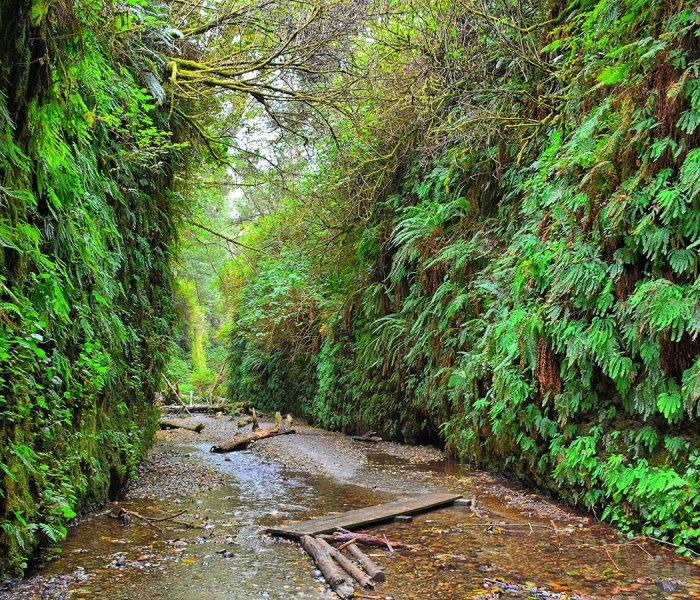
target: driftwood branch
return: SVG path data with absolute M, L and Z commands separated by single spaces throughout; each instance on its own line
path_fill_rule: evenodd
M 184 408 L 187 413 L 192 417 L 192 414 L 184 401 L 176 387 L 170 382 L 165 374 L 163 374 L 163 378 L 167 386 L 171 392 Z
M 136 511 L 120 508 L 119 512 L 115 515 L 110 515 L 114 518 L 118 518 L 122 524 L 126 526 L 130 525 L 131 516 L 144 522 L 149 526 L 160 532 L 164 531 L 156 523 L 173 520 L 177 517 L 185 513 L 186 511 L 182 510 L 174 514 L 163 517 L 149 517 L 142 515 Z
M 360 436 L 353 436 L 352 439 L 356 441 L 372 443 L 379 443 L 383 441 L 382 437 L 378 436 L 375 431 L 369 431 L 364 434 Z
M 352 540 L 361 545 L 387 548 L 391 549 L 400 548 L 404 548 L 411 549 L 416 547 L 414 546 L 391 540 L 367 534 L 354 533 L 350 532 L 338 532 L 338 533 L 320 535 L 316 537 L 326 540 L 328 543 L 345 542 Z

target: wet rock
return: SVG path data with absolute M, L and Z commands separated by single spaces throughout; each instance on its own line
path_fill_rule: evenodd
M 681 582 L 676 580 L 668 579 L 658 579 L 653 582 L 659 587 L 666 593 L 672 593 L 677 591 L 681 586 Z

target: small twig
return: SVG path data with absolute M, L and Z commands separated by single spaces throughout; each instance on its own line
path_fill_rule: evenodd
M 186 511 L 187 510 L 183 510 L 176 513 L 175 514 L 168 516 L 159 518 L 155 518 L 145 517 L 147 519 L 152 522 L 161 522 L 171 520 L 185 513 Z
M 695 556 L 700 556 L 700 553 L 694 551 L 689 548 L 663 540 L 650 536 L 646 536 L 646 539 L 649 539 L 659 543 L 667 545 L 677 549 L 681 549 L 684 551 L 686 551 Z
M 341 551 L 347 547 L 351 545 L 356 543 L 356 539 L 352 539 L 342 544 L 338 547 L 338 550 Z
M 394 549 L 388 539 L 385 533 L 383 537 L 383 538 L 390 552 L 393 553 L 394 551 Z
M 164 531 L 163 530 L 152 522 L 147 518 L 134 511 L 124 511 L 131 516 L 135 517 L 145 522 L 150 526 L 154 528 L 158 531 L 162 533 Z
M 614 559 L 610 553 L 608 547 L 604 548 L 605 552 L 610 560 L 614 566 L 616 571 L 620 572 L 621 571 L 618 564 Z
M 559 535 L 559 532 L 553 519 L 550 519 L 550 522 L 555 533 L 556 539 L 557 539 L 557 543 L 561 550 L 561 543 Z

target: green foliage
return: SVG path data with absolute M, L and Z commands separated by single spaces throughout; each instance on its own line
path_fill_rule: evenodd
M 376 137 L 396 128 L 397 114 L 369 115 L 363 142 L 347 143 L 358 169 L 354 180 L 370 180 L 375 186 L 369 210 L 331 254 L 344 260 L 324 261 L 326 223 L 304 236 L 284 235 L 278 221 L 290 216 L 289 204 L 258 223 L 258 235 L 283 250 L 237 275 L 245 283 L 234 317 L 229 354 L 231 395 L 272 408 L 295 408 L 325 426 L 358 430 L 371 427 L 399 439 L 444 441 L 460 458 L 508 471 L 602 515 L 625 531 L 638 531 L 685 548 L 700 548 L 697 418 L 700 410 L 700 296 L 697 249 L 700 236 L 700 152 L 697 141 L 699 89 L 698 11 L 690 2 L 672 6 L 654 1 L 604 2 L 550 6 L 553 26 L 537 27 L 541 6 L 531 2 L 525 9 L 533 27 L 512 26 L 506 7 L 486 2 L 491 15 L 473 15 L 466 3 L 461 23 L 474 21 L 470 46 L 426 58 L 440 63 L 426 77 L 432 87 L 424 101 L 427 125 L 417 133 L 416 152 L 398 161 L 396 149 L 381 155 L 395 185 L 376 165 Z M 342 199 L 350 177 L 337 172 L 337 153 L 322 151 L 319 157 L 326 187 Z M 462 62 L 470 50 L 491 66 L 489 92 Z M 438 27 L 425 46 L 449 47 Z M 299 186 L 309 203 L 319 188 Z M 508 34 L 523 43 L 504 44 Z M 302 319 L 312 305 L 314 319 Z
M 112 53 L 123 49 L 104 22 L 101 3 L 60 5 L 60 18 L 56 3 L 22 1 L 13 16 L 0 22 L 1 37 L 18 41 L 0 55 L 0 358 L 4 367 L 0 376 L 0 521 L 0 573 L 20 572 L 43 545 L 55 544 L 65 537 L 67 523 L 80 511 L 114 497 L 145 452 L 156 425 L 151 404 L 165 360 L 172 311 L 170 262 L 174 231 L 175 197 L 166 193 L 172 178 L 170 166 L 181 145 L 172 143 L 162 115 L 136 75 L 137 69 Z

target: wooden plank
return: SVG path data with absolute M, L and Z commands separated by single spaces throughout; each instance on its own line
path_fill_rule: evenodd
M 282 526 L 267 528 L 266 532 L 272 535 L 295 538 L 299 538 L 304 535 L 314 535 L 332 532 L 339 528 L 352 530 L 364 526 L 376 524 L 390 520 L 399 515 L 406 515 L 415 514 L 446 506 L 461 498 L 461 494 L 453 494 L 437 493 L 410 497 L 406 499 L 388 503 L 350 511 L 339 515 L 331 515 L 307 521 Z

